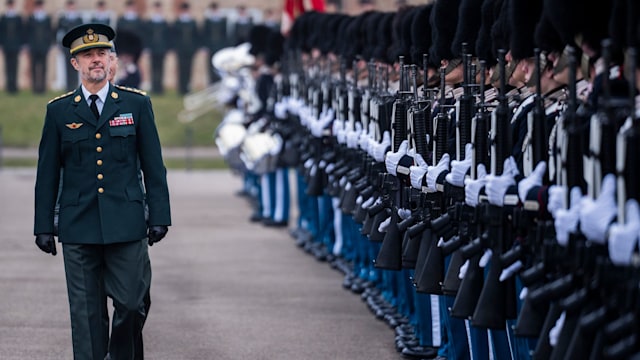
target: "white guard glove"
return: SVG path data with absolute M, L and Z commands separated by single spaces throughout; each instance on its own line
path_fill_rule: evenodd
M 401 220 L 405 220 L 412 216 L 412 211 L 409 209 L 399 208 L 397 212 Z
M 387 173 L 395 176 L 397 175 L 396 170 L 399 162 L 402 157 L 407 154 L 408 146 L 408 141 L 404 140 L 400 145 L 397 152 L 388 151 L 386 155 L 385 162 Z
M 552 347 L 554 347 L 557 345 L 559 337 L 563 328 L 566 317 L 566 311 L 563 311 L 562 313 L 556 322 L 554 326 L 549 332 L 549 342 Z
M 604 244 L 606 240 L 606 234 L 609 226 L 616 215 L 617 211 L 615 194 L 616 186 L 616 179 L 614 174 L 608 174 L 603 180 L 600 193 L 598 197 L 595 201 L 588 197 L 583 198 L 580 211 L 580 217 L 581 231 L 585 236 L 589 240 L 600 244 Z
M 336 136 L 338 143 L 342 144 L 346 144 L 346 132 L 344 128 L 344 122 L 338 120 L 333 122 L 333 127 L 332 131 Z
M 410 174 L 411 184 L 414 189 L 422 190 L 423 178 L 427 172 L 429 166 L 420 154 L 416 153 L 414 157 L 414 162 L 415 160 L 416 165 L 410 167 Z
M 373 196 L 369 198 L 362 203 L 361 206 L 363 209 L 367 209 L 372 206 L 375 200 Z
M 325 169 L 326 172 L 329 173 L 333 172 L 335 168 L 335 163 L 331 163 L 327 165 Z
M 538 163 L 532 173 L 527 177 L 521 180 L 518 184 L 518 192 L 520 200 L 523 204 L 526 201 L 527 195 L 532 188 L 536 186 L 541 186 L 543 177 L 546 170 L 546 162 L 542 161 L 543 162 Z
M 555 218 L 558 210 L 567 208 L 566 199 L 566 188 L 562 186 L 553 185 L 549 187 L 548 194 L 548 200 L 547 209 L 550 214 Z
M 358 146 L 364 151 L 368 153 L 369 153 L 370 138 L 369 134 L 366 130 L 366 129 L 361 132 L 361 133 L 358 140 Z
M 611 227 L 608 240 L 609 255 L 613 264 L 621 266 L 631 265 L 632 256 L 634 248 L 639 239 L 640 229 L 640 208 L 636 200 L 630 198 L 625 205 L 626 209 L 625 214 L 626 219 L 624 224 L 614 223 Z
M 485 268 L 489 263 L 493 255 L 492 249 L 486 249 L 481 257 L 479 261 L 479 265 L 481 268 Z
M 279 119 L 286 119 L 287 115 L 287 106 L 285 102 L 283 101 L 279 101 L 274 104 L 274 115 Z
M 352 149 L 354 149 L 358 147 L 358 143 L 359 137 L 362 131 L 362 127 L 361 123 L 355 123 L 355 129 L 352 131 L 348 131 L 347 134 L 347 146 Z
M 576 232 L 579 219 L 582 194 L 579 187 L 574 187 L 570 193 L 571 198 L 570 201 L 570 209 L 558 209 L 554 218 L 554 222 L 556 233 L 556 240 L 561 246 L 566 247 L 570 233 Z
M 459 271 L 458 278 L 462 280 L 466 274 L 467 271 L 470 265 L 470 261 L 468 260 L 466 260 L 460 268 Z
M 281 136 L 277 134 L 273 134 L 274 143 L 273 147 L 270 148 L 269 153 L 270 155 L 275 156 L 279 154 L 282 150 L 283 145 L 283 141 Z
M 309 123 L 308 127 L 313 137 L 319 138 L 323 135 L 321 133 L 320 122 L 319 120 L 311 116 L 309 116 L 309 118 L 308 123 Z
M 450 159 L 449 154 L 445 153 L 440 160 L 436 166 L 429 166 L 426 174 L 427 184 L 428 189 L 432 191 L 437 192 L 436 181 L 442 172 L 448 170 L 449 168 Z
M 292 114 L 297 115 L 298 115 L 300 110 L 303 106 L 303 102 L 299 99 L 295 98 L 287 98 L 288 100 L 286 103 L 287 108 Z
M 367 151 L 368 155 L 374 158 L 376 146 L 378 146 L 378 142 L 373 139 L 372 137 L 368 137 L 367 141 L 368 141 L 367 147 Z
M 514 177 L 519 174 L 516 163 L 512 156 L 505 160 L 502 175 L 498 176 L 490 176 L 485 188 L 489 203 L 499 206 L 504 206 L 504 197 L 509 187 L 516 184 Z
M 328 111 L 321 114 L 319 119 L 314 121 L 311 127 L 311 131 L 313 136 L 319 138 L 323 136 L 325 128 L 334 120 L 334 113 L 332 109 L 329 109 Z
M 469 206 L 476 207 L 478 203 L 479 194 L 482 188 L 486 185 L 487 181 L 487 173 L 484 164 L 478 164 L 477 169 L 477 180 L 465 179 L 465 203 Z
M 470 168 L 472 163 L 472 146 L 470 143 L 465 145 L 465 159 L 460 161 L 456 160 L 451 161 L 451 172 L 447 174 L 445 178 L 448 183 L 454 186 L 460 187 L 464 187 L 464 182 L 466 175 Z
M 378 162 L 383 162 L 386 153 L 391 144 L 390 134 L 387 130 L 383 133 L 383 137 L 381 142 L 375 146 L 375 148 L 373 151 L 373 155 L 374 159 Z
M 378 227 L 378 232 L 383 233 L 387 231 L 388 226 L 389 226 L 391 221 L 391 217 L 386 218 L 383 222 L 382 221 Z
M 311 158 L 310 158 L 306 160 L 303 165 L 305 169 L 310 169 L 313 164 L 314 164 L 314 160 Z
M 499 279 L 502 282 L 510 278 L 514 275 L 516 274 L 522 269 L 524 265 L 521 260 L 518 260 L 506 268 L 502 270 Z
M 305 106 L 306 107 L 301 107 L 299 108 L 297 113 L 300 119 L 301 124 L 307 128 L 307 129 L 311 130 L 311 125 L 312 121 L 311 112 L 309 108 Z

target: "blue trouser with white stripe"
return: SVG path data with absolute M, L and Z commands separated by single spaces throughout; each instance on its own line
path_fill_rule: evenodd
M 288 172 L 287 168 L 278 168 L 273 172 L 263 175 L 264 182 L 263 188 L 263 206 L 268 205 L 268 211 L 263 211 L 263 217 L 267 217 L 278 222 L 288 222 L 289 218 L 289 204 L 290 200 Z M 268 188 L 268 196 L 264 195 L 265 188 Z
M 440 307 L 439 305 L 441 322 L 443 327 L 442 332 L 445 336 L 445 340 L 439 350 L 439 355 L 452 359 L 461 360 L 470 358 L 469 347 L 467 340 L 464 320 L 452 317 L 451 318 L 449 309 L 453 306 L 455 299 L 453 296 L 441 295 L 439 297 Z M 445 257 L 444 268 L 447 269 L 449 265 L 451 255 Z

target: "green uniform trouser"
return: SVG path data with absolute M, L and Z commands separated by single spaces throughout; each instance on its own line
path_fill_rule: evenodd
M 141 332 L 146 316 L 144 297 L 148 295 L 151 275 L 147 247 L 147 239 L 138 241 L 104 245 L 82 244 L 63 244 L 63 250 L 71 319 L 74 360 L 102 360 L 108 352 L 111 360 L 134 359 L 137 345 L 141 346 Z M 110 337 L 106 300 L 107 296 L 112 298 L 114 307 L 111 335 Z

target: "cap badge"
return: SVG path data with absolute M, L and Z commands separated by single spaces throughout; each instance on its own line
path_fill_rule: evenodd
M 87 44 L 88 43 L 95 43 L 99 41 L 99 37 L 95 34 L 93 29 L 87 29 L 86 33 L 87 34 L 83 36 L 83 43 Z

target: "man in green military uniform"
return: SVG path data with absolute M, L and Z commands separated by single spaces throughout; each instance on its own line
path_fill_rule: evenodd
M 25 42 L 28 46 L 30 57 L 32 91 L 39 94 L 46 92 L 47 76 L 47 56 L 50 49 L 54 42 L 54 32 L 51 22 L 51 18 L 44 9 L 44 2 L 41 0 L 34 1 L 34 8 L 32 13 L 27 19 L 24 30 Z
M 143 299 L 148 289 L 150 278 L 145 272 L 147 246 L 161 240 L 166 234 L 171 221 L 168 189 L 159 140 L 150 99 L 139 91 L 111 85 L 108 81 L 111 41 L 116 36 L 112 28 L 102 24 L 84 24 L 73 29 L 63 37 L 62 45 L 70 49 L 71 62 L 80 75 L 82 85 L 74 91 L 52 100 L 48 105 L 40 144 L 35 194 L 35 225 L 36 245 L 45 252 L 55 255 L 54 224 L 55 206 L 59 202 L 58 239 L 62 244 L 71 316 L 74 359 L 134 359 L 145 316 Z M 110 335 L 105 305 L 107 296 L 113 300 L 114 309 Z M 143 185 L 139 180 L 142 171 Z
M 68 0 L 65 5 L 65 9 L 58 19 L 56 35 L 58 40 L 62 38 L 67 32 L 73 28 L 82 24 L 82 19 L 81 15 L 77 9 L 76 4 L 74 0 Z M 70 91 L 74 89 L 78 86 L 78 75 L 77 73 L 69 61 L 64 61 L 66 65 L 65 70 L 65 87 L 66 91 Z M 63 54 L 66 60 L 68 52 L 62 47 Z
M 226 15 L 222 13 L 217 2 L 212 2 L 205 11 L 204 15 L 202 35 L 204 47 L 209 51 L 209 55 L 206 59 L 210 59 L 214 54 L 221 49 L 228 46 L 227 21 Z M 210 80 L 211 84 L 220 80 L 220 77 L 208 61 L 208 65 Z
M 151 75 L 151 91 L 155 94 L 162 94 L 164 91 L 164 68 L 166 56 L 170 48 L 168 40 L 171 37 L 170 26 L 165 17 L 161 1 L 154 2 L 152 11 L 146 23 L 146 27 L 147 41 L 145 46 L 149 51 L 150 55 Z
M 7 0 L 5 13 L 0 18 L 0 46 L 3 50 L 5 62 L 5 73 L 6 89 L 9 93 L 14 94 L 18 91 L 17 83 L 18 65 L 18 58 L 19 52 L 23 44 L 23 22 L 20 14 L 15 7 L 14 0 Z
M 177 18 L 172 27 L 171 32 L 173 36 L 172 40 L 177 57 L 178 73 L 178 91 L 182 96 L 191 90 L 191 78 L 193 59 L 195 53 L 200 45 L 201 41 L 200 31 L 196 22 L 190 12 L 190 4 L 184 1 L 180 6 Z

